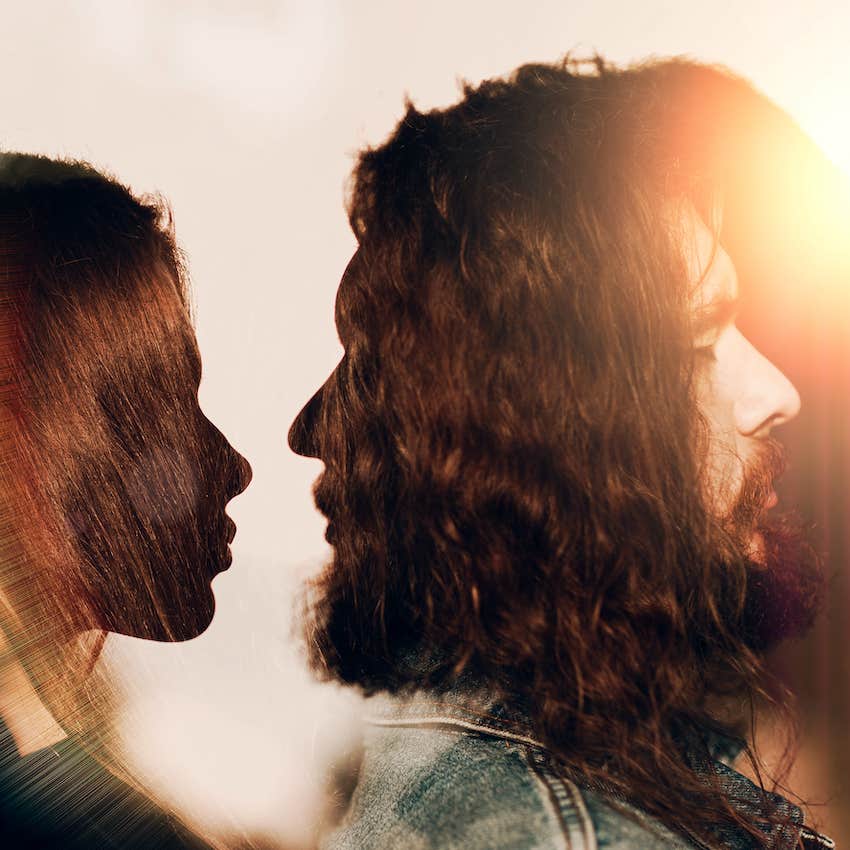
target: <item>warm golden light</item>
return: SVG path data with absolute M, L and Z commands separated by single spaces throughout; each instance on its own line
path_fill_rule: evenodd
M 850 84 L 850 63 L 848 63 L 848 74 L 840 93 L 828 100 L 823 95 L 814 101 L 799 118 L 801 125 L 840 169 L 850 179 L 850 114 L 846 102 L 846 93 Z
M 850 219 L 850 65 L 844 41 L 850 29 L 850 4 L 836 0 L 774 5 L 751 1 L 691 4 L 665 0 L 519 3 L 502 0 L 346 3 L 335 0 L 221 0 L 215 3 L 111 0 L 4 3 L 0 53 L 3 148 L 82 157 L 108 169 L 139 192 L 160 191 L 170 200 L 193 277 L 204 371 L 201 398 L 205 411 L 255 467 L 255 482 L 229 512 L 239 527 L 232 569 L 215 581 L 217 613 L 208 633 L 187 644 L 163 646 L 122 637 L 110 638 L 104 658 L 129 685 L 127 715 L 119 725 L 140 771 L 193 822 L 220 836 L 236 825 L 287 847 L 300 843 L 316 817 L 311 801 L 345 725 L 358 709 L 309 679 L 291 640 L 289 617 L 300 576 L 328 560 L 324 519 L 314 510 L 311 489 L 322 463 L 294 456 L 284 445 L 288 423 L 341 357 L 332 311 L 336 287 L 355 245 L 343 208 L 344 185 L 357 148 L 379 142 L 401 116 L 406 93 L 423 109 L 456 100 L 459 77 L 477 81 L 533 60 L 551 61 L 572 49 L 622 62 L 678 54 L 730 66 L 786 109 L 847 177 L 845 181 L 803 174 L 798 204 L 788 210 L 787 195 L 752 199 L 752 230 L 761 237 L 765 219 L 785 230 L 759 249 L 773 265 L 763 287 L 770 317 L 789 316 L 780 348 L 799 317 L 831 340 L 850 315 L 850 240 L 843 228 Z M 830 816 L 850 834 L 845 706 L 850 704 L 842 631 L 834 652 L 820 648 L 811 674 L 832 682 L 836 696 L 805 720 L 825 743 L 810 759 L 828 792 L 800 783 L 801 795 L 831 800 Z M 788 346 L 777 352 L 837 385 L 844 361 Z M 813 398 L 804 398 L 804 418 L 812 430 L 843 423 L 844 394 L 819 419 Z M 759 151 L 760 174 L 788 174 L 781 151 Z M 799 264 L 782 276 L 784 255 L 800 258 L 814 242 L 819 269 Z M 831 456 L 822 463 L 834 477 L 843 469 Z M 836 636 L 849 620 L 842 613 L 832 624 Z M 819 519 L 838 499 L 817 505 Z M 836 255 L 847 274 L 831 271 Z

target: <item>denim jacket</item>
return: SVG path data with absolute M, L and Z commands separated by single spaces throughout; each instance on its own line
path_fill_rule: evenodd
M 354 795 L 342 824 L 324 843 L 324 850 L 528 850 L 703 850 L 703 844 L 670 830 L 632 806 L 557 770 L 546 748 L 534 738 L 526 718 L 487 697 L 485 692 L 460 687 L 443 695 L 420 690 L 402 699 L 380 695 L 367 700 L 364 758 Z M 776 850 L 792 850 L 801 837 L 805 848 L 820 850 L 834 847 L 833 841 L 804 827 L 802 812 L 785 799 L 775 798 L 790 819 L 787 828 L 774 832 Z M 718 760 L 716 767 L 732 791 L 756 804 L 759 792 L 749 780 Z M 717 836 L 729 850 L 750 850 L 756 845 L 744 831 Z

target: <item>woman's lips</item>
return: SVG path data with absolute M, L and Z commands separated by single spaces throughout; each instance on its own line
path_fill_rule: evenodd
M 225 571 L 232 565 L 233 558 L 230 546 L 235 536 L 237 528 L 235 523 L 229 517 L 225 516 L 224 536 L 225 544 L 222 548 L 219 559 L 213 566 L 213 576 Z

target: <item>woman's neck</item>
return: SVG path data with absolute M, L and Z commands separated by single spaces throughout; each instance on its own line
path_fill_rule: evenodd
M 63 740 L 67 735 L 38 694 L 21 663 L 9 655 L 0 656 L 0 717 L 10 732 L 20 756 L 24 756 Z

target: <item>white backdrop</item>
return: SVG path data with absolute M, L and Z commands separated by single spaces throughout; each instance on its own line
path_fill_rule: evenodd
M 433 0 L 429 3 L 325 0 L 80 0 L 76 2 L 4 2 L 0 2 L 0 147 L 87 158 L 142 191 L 160 191 L 170 199 L 194 282 L 200 344 L 204 360 L 202 407 L 254 466 L 254 482 L 229 510 L 239 527 L 232 569 L 214 582 L 219 611 L 209 632 L 187 645 L 165 646 L 115 638 L 110 651 L 135 694 L 124 728 L 136 759 L 195 817 L 222 831 L 232 822 L 281 840 L 298 841 L 308 832 L 318 781 L 329 754 L 345 737 L 351 711 L 332 690 L 310 685 L 290 638 L 290 605 L 296 582 L 326 557 L 322 520 L 312 506 L 310 487 L 321 465 L 289 454 L 284 437 L 292 417 L 336 363 L 340 353 L 332 318 L 334 290 L 354 245 L 343 210 L 344 184 L 357 148 L 383 139 L 400 115 L 406 93 L 420 106 L 444 105 L 456 98 L 460 77 L 475 81 L 533 60 L 554 60 L 572 48 L 620 61 L 677 53 L 726 64 L 745 75 L 794 114 L 838 162 L 850 168 L 850 59 L 846 53 L 850 5 L 840 0 L 787 4 L 749 0 L 715 0 L 700 4 L 670 0 L 598 0 L 594 3 Z

